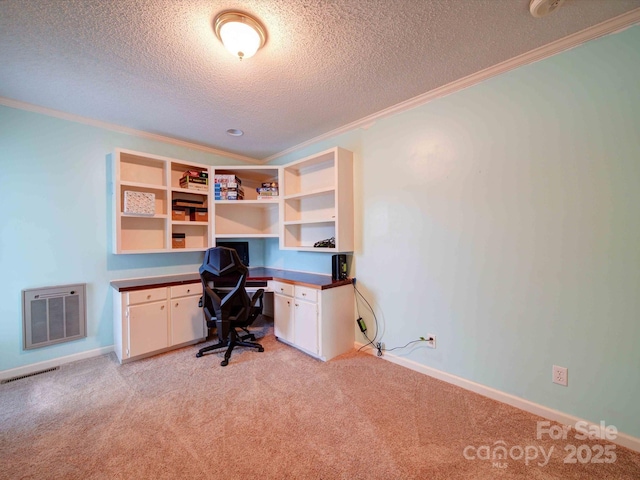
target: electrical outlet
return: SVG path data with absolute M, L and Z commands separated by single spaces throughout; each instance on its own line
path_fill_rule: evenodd
M 564 367 L 553 365 L 552 372 L 552 382 L 564 386 L 568 386 L 568 368 Z
M 428 334 L 426 338 L 426 341 L 427 347 L 435 349 L 436 347 L 436 336 L 432 334 Z

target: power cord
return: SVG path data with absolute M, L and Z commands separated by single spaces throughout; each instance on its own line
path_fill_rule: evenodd
M 378 324 L 378 320 L 373 308 L 371 305 L 361 292 L 358 290 L 354 281 L 352 284 L 354 289 L 354 293 L 356 306 L 358 314 L 358 318 L 356 321 L 362 333 L 368 342 L 360 347 L 358 350 L 359 351 L 370 345 L 373 345 L 376 340 L 379 331 Z M 365 302 L 372 315 L 374 319 L 375 325 L 375 334 L 372 340 L 369 338 L 366 332 L 367 330 L 366 325 L 360 313 L 358 301 L 358 295 Z
M 371 345 L 376 349 L 377 356 L 381 357 L 383 353 L 405 348 L 415 343 L 421 342 L 432 341 L 433 337 L 426 338 L 421 336 L 419 339 L 411 341 L 403 346 L 394 347 L 389 349 L 385 348 L 382 342 L 377 340 L 379 330 L 377 317 L 371 305 L 364 296 L 357 288 L 354 280 L 353 285 L 358 315 L 356 321 L 364 337 L 367 339 L 368 343 L 361 346 L 358 350 L 359 351 Z M 367 336 L 367 327 L 360 313 L 358 302 L 358 294 L 367 306 L 373 316 L 375 323 L 375 334 L 372 340 Z

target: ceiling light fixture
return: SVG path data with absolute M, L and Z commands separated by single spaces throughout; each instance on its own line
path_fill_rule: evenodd
M 553 12 L 561 6 L 564 0 L 530 0 L 530 11 L 533 17 L 539 18 L 547 15 Z
M 216 35 L 220 40 L 228 51 L 240 59 L 252 57 L 266 42 L 266 31 L 262 25 L 255 19 L 243 13 L 234 11 L 232 12 L 224 12 L 218 15 L 214 21 L 214 30 Z
M 245 133 L 241 130 L 237 129 L 229 129 L 225 132 L 229 135 L 232 136 L 241 136 Z

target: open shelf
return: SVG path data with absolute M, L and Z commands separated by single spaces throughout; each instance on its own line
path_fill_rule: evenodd
M 303 195 L 318 190 L 332 189 L 336 188 L 336 182 L 335 178 L 336 172 L 335 165 L 336 163 L 335 152 L 331 150 L 284 167 L 284 194 L 285 198 L 295 195 Z
M 166 187 L 166 170 L 167 166 L 166 162 L 159 157 L 148 156 L 125 151 L 120 151 L 119 158 L 119 180 L 123 182 L 127 182 L 143 184 L 149 186 Z
M 284 248 L 311 248 L 315 251 L 329 251 L 330 249 L 325 247 L 321 248 L 315 248 L 313 247 L 316 242 L 336 236 L 336 227 L 335 222 L 316 222 L 312 223 L 295 223 L 284 225 Z
M 279 222 L 279 206 L 277 202 L 247 201 L 238 201 L 216 202 L 214 209 L 215 211 L 215 237 L 234 235 L 239 237 L 248 235 L 255 236 L 278 236 Z
M 138 251 L 150 249 L 155 250 L 162 250 L 166 248 L 166 218 L 145 217 L 137 216 L 122 216 L 121 220 L 119 253 L 123 253 L 127 251 Z
M 172 200 L 181 199 L 197 202 L 200 207 L 210 211 L 210 192 L 180 188 L 180 179 L 186 170 L 209 173 L 208 166 L 157 156 L 117 149 L 113 155 L 114 181 L 114 253 L 151 253 L 204 250 L 211 245 L 210 218 L 206 221 L 172 221 Z M 153 209 L 143 203 L 151 203 L 151 199 L 133 199 L 143 204 L 141 211 L 156 212 L 152 215 L 124 213 L 125 192 L 131 192 L 153 194 Z M 180 233 L 185 235 L 185 248 L 172 248 L 172 233 Z
M 284 166 L 282 171 L 283 185 L 282 216 L 280 242 L 280 249 L 333 252 L 353 250 L 353 153 L 336 147 Z M 334 237 L 336 248 L 313 247 L 314 243 Z
M 214 167 L 212 173 L 213 180 L 218 175 L 234 175 L 239 179 L 244 195 L 244 199 L 234 200 L 213 200 L 214 222 L 214 237 L 219 238 L 258 238 L 277 237 L 279 233 L 279 212 L 280 196 L 258 200 L 257 188 L 261 187 L 263 183 L 279 183 L 279 167 L 275 166 L 258 167 L 254 166 L 233 166 L 231 167 Z

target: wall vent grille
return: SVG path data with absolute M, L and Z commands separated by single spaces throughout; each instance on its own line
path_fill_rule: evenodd
M 77 284 L 33 289 L 22 290 L 23 310 L 24 349 L 33 349 L 86 337 L 86 284 Z
M 4 384 L 12 382 L 30 377 L 50 372 L 60 370 L 60 366 L 55 366 L 57 367 L 54 367 L 39 371 L 11 378 L 5 379 L 1 381 L 0 380 L 0 384 Z

